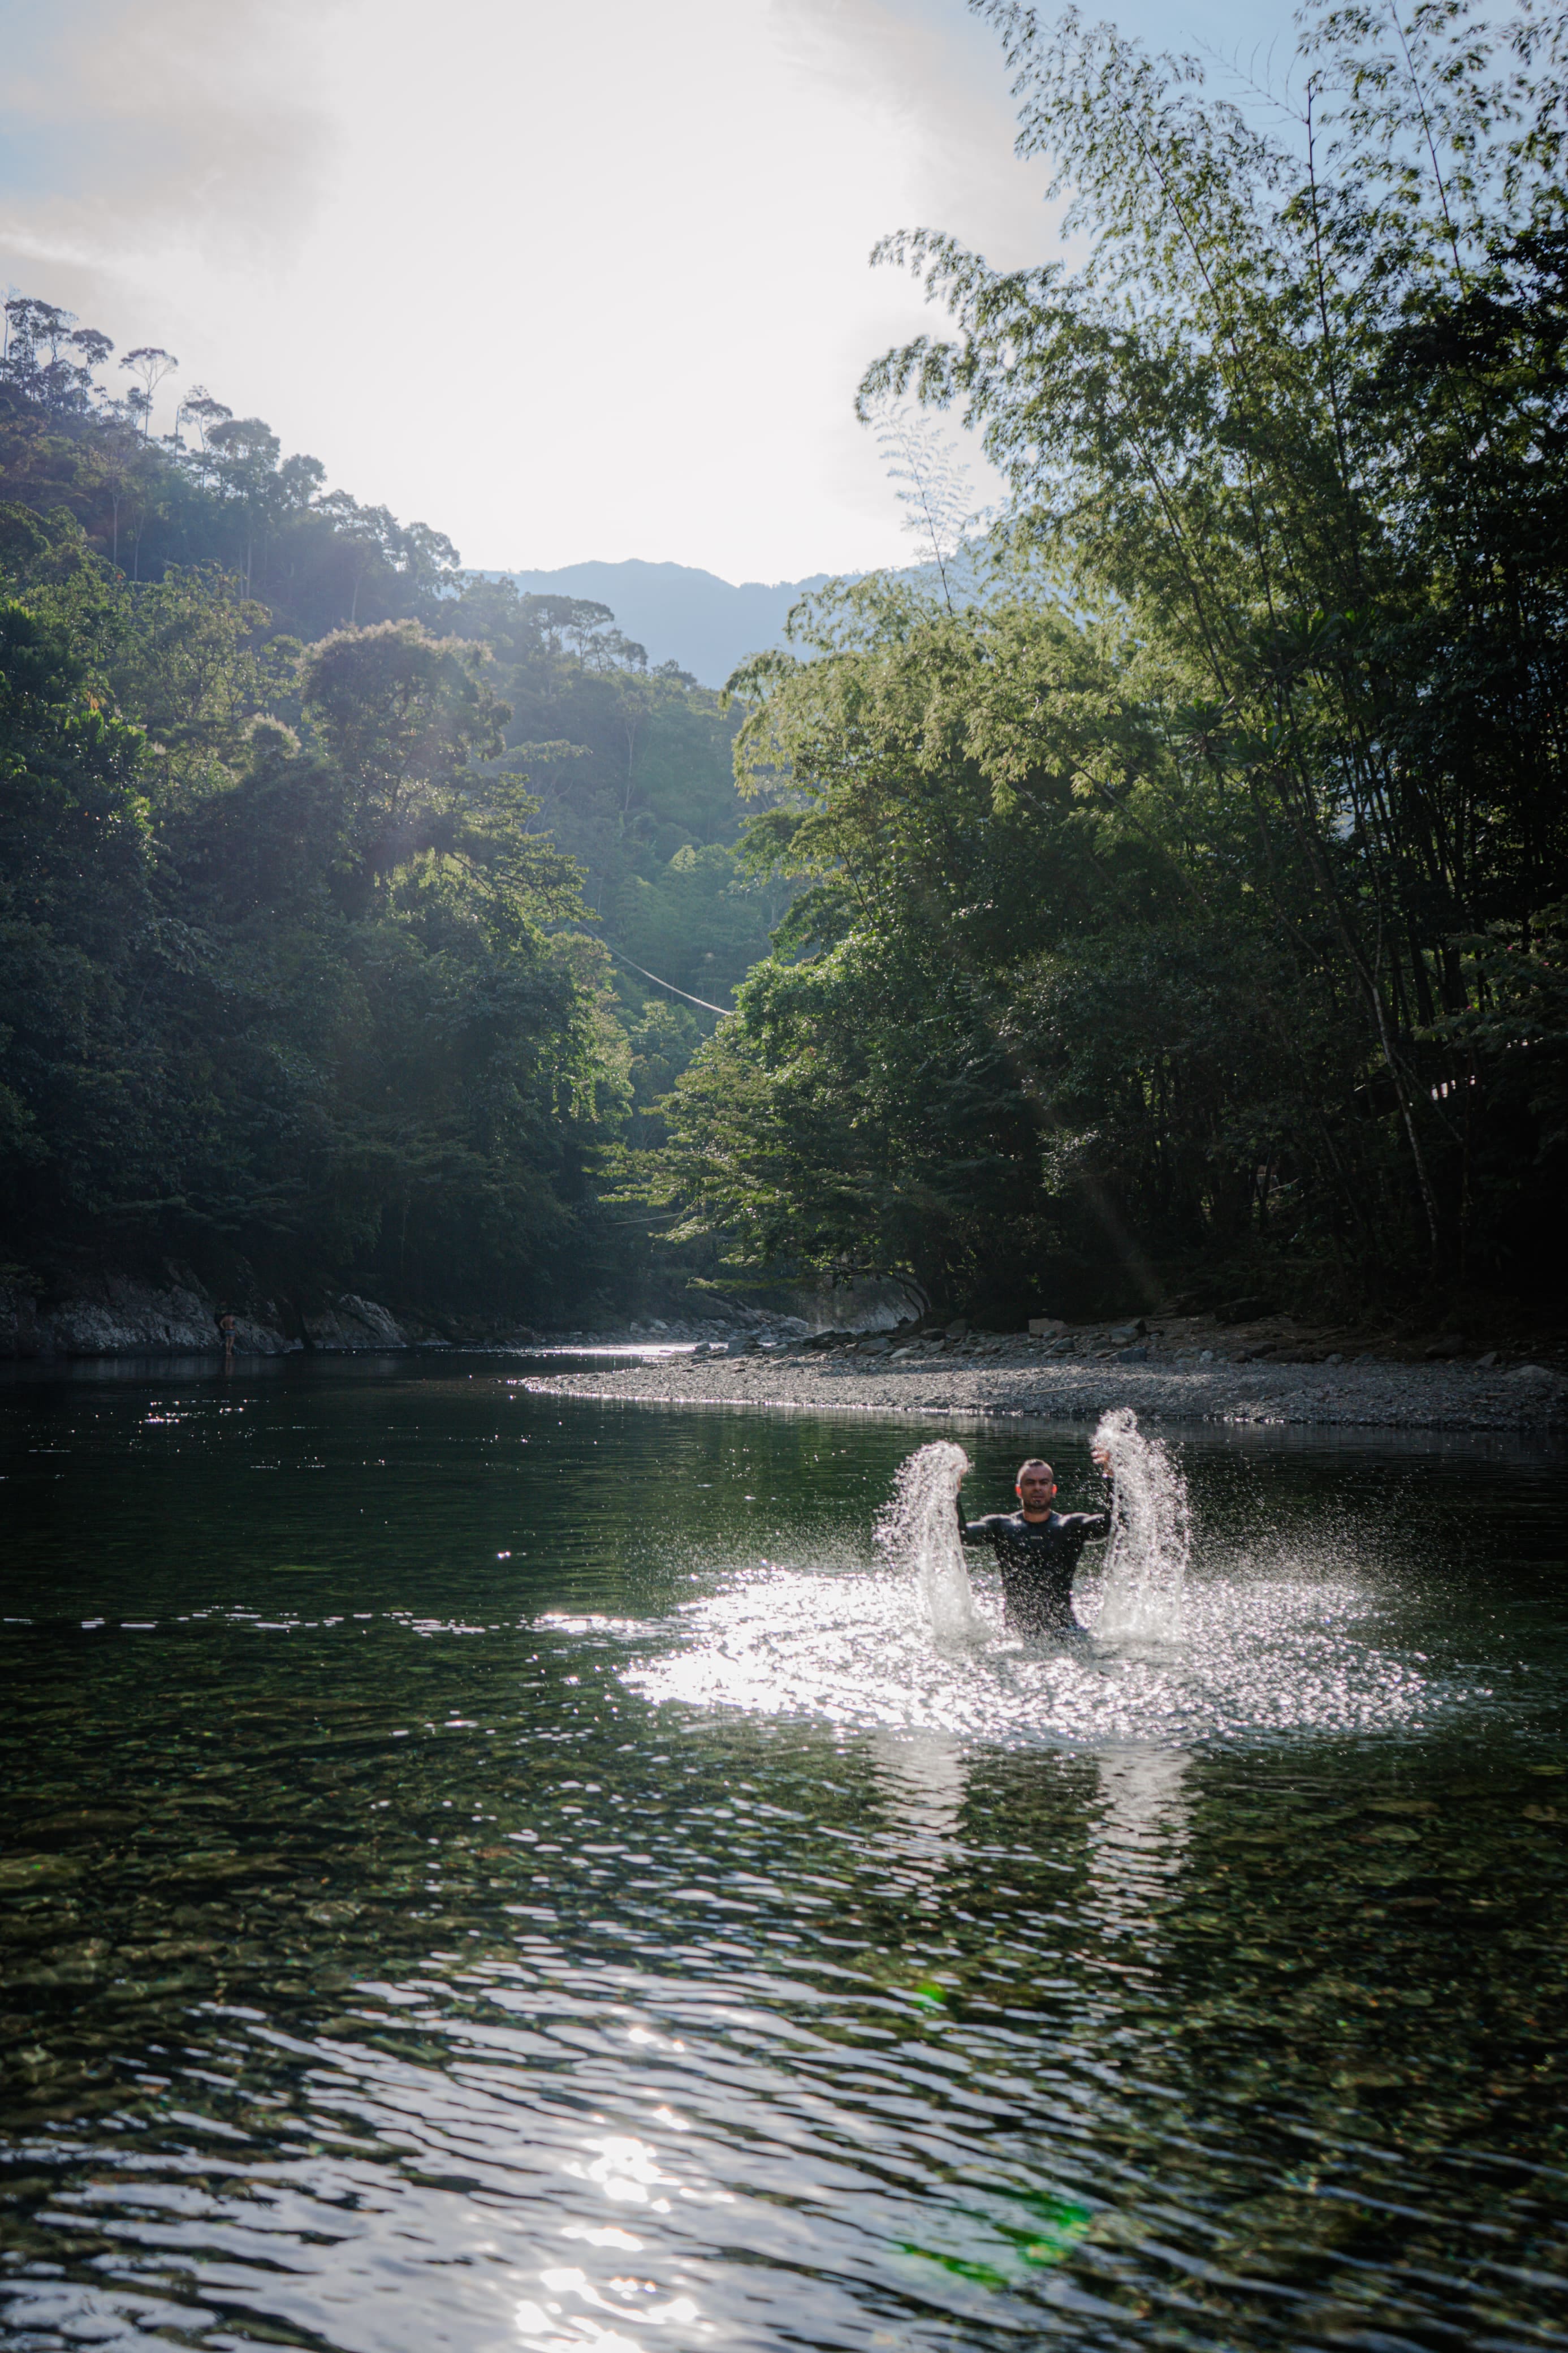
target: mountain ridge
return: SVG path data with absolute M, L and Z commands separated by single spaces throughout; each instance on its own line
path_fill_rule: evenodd
M 491 576 L 510 578 L 525 593 L 563 595 L 591 599 L 609 606 L 622 632 L 646 647 L 651 663 L 675 660 L 707 687 L 719 688 L 745 656 L 784 642 L 784 624 L 794 603 L 837 575 L 825 571 L 796 581 L 731 583 L 702 568 L 634 557 L 617 561 L 591 560 L 557 567 L 499 571 Z

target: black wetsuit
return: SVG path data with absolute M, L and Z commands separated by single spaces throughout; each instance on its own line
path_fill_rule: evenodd
M 1044 1520 L 1031 1523 L 1020 1513 L 991 1514 L 969 1523 L 958 1505 L 960 1535 L 965 1545 L 991 1544 L 994 1548 L 1001 1575 L 1007 1622 L 1015 1630 L 1031 1635 L 1071 1630 L 1075 1624 L 1071 1606 L 1073 1579 L 1085 1542 L 1110 1535 L 1112 1515 L 1108 1504 L 1099 1512 L 1052 1513 Z

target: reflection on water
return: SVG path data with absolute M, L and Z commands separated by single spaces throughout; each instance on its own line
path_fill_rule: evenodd
M 956 1739 L 937 1732 L 903 1736 L 873 1735 L 868 1750 L 882 1777 L 890 1816 L 902 1820 L 915 1840 L 929 1842 L 939 1851 L 956 1833 L 967 1783 L 965 1752 Z
M 1194 1443 L 1186 1450 L 1197 1541 L 1180 1646 L 1029 1648 L 1001 1635 L 995 1590 L 976 1585 L 994 1638 L 945 1659 L 869 1540 L 909 1427 L 518 1403 L 498 1373 L 458 1366 L 416 1376 L 78 1383 L 5 1392 L 10 1551 L 0 1918 L 0 2294 L 17 2348 L 297 2346 L 358 2353 L 653 2348 L 1442 2348 L 1563 2341 L 1563 1768 L 1561 1472 L 1521 1456 Z M 1006 1496 L 1018 1437 L 978 1429 L 976 1488 Z M 1083 1430 L 1041 1447 L 1083 1484 Z
M 1092 1838 L 1089 1873 L 1094 1909 L 1107 1937 L 1128 1936 L 1145 1946 L 1156 1935 L 1159 1908 L 1171 1894 L 1168 1883 L 1180 1865 L 1186 1842 L 1188 1811 L 1183 1789 L 1192 1759 L 1181 1750 L 1131 1749 L 1106 1752 L 1097 1758 L 1101 1800 L 1100 1819 Z

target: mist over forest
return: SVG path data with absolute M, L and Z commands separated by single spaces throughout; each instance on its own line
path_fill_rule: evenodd
M 919 274 L 946 326 L 869 364 L 860 396 L 915 524 L 910 571 L 806 585 L 782 646 L 761 630 L 723 692 L 636 636 L 606 601 L 469 572 L 440 530 L 360 502 L 149 344 L 125 353 L 37 290 L 8 301 L 0 388 L 0 1161 L 6 1281 L 47 1294 L 91 1270 L 178 1271 L 233 1300 L 355 1293 L 422 1312 L 561 1325 L 710 1290 L 771 1299 L 804 1282 L 896 1275 L 977 1320 L 1246 1297 L 1423 1314 L 1495 1298 L 1560 1311 L 1568 1150 L 1568 226 L 1561 15 L 1426 11 L 1405 48 L 1359 10 L 1309 10 L 1287 111 L 1237 111 L 1194 72 L 1096 28 L 996 5 L 1028 151 L 1053 161 L 1084 260 L 1003 272 L 938 231 L 893 237 L 881 259 Z M 1007 489 L 977 536 L 934 418 L 970 426 Z

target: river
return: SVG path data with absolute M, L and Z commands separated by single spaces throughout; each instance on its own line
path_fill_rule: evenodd
M 6 1518 L 0 1942 L 0 2328 L 17 2348 L 300 2346 L 332 2353 L 629 2353 L 629 2348 L 1534 2348 L 1568 2342 L 1563 2040 L 1568 1875 L 1568 1484 L 1563 1455 L 1497 1436 L 1444 1441 L 1196 1430 L 1181 1439 L 1195 1532 L 1184 1634 L 1174 1647 L 939 1645 L 871 1535 L 919 1419 L 613 1405 L 533 1396 L 494 1357 L 250 1367 L 96 1368 L 0 1388 Z M 1068 1504 L 1092 1501 L 1085 1426 L 955 1424 L 974 1460 L 968 1507 L 1004 1508 L 1020 1451 L 1052 1455 Z

